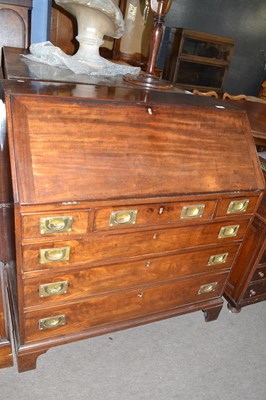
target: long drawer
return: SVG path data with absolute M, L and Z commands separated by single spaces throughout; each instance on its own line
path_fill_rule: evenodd
M 40 307 L 97 294 L 163 281 L 204 273 L 211 273 L 230 268 L 240 245 L 234 244 L 196 251 L 169 256 L 153 258 L 145 258 L 140 261 L 83 269 L 76 272 L 56 274 L 41 277 L 24 279 L 24 303 L 25 307 L 31 307 L 36 306 Z
M 81 265 L 106 261 L 117 260 L 130 257 L 155 254 L 198 246 L 214 244 L 224 244 L 233 240 L 242 240 L 250 220 L 232 221 L 221 223 L 215 223 L 202 225 L 182 227 L 174 229 L 157 230 L 124 234 L 112 234 L 108 235 L 94 234 L 83 239 L 78 240 L 46 242 L 46 243 L 27 244 L 22 246 L 23 268 L 25 272 L 29 271 L 50 269 L 58 267 Z
M 221 296 L 228 273 L 209 274 L 206 280 L 206 275 L 202 275 L 195 278 L 158 285 L 146 288 L 141 286 L 137 289 L 116 292 L 110 295 L 106 295 L 96 296 L 70 305 L 28 312 L 25 313 L 25 337 L 26 341 L 39 340 L 50 337 L 63 335 L 67 333 L 78 332 L 95 327 L 145 316 L 172 309 L 182 306 L 206 301 Z

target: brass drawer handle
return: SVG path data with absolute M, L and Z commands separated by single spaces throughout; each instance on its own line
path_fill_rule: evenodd
M 124 225 L 135 224 L 138 211 L 139 210 L 122 210 L 118 211 L 115 211 L 110 214 L 109 225 L 110 226 L 120 225 Z
M 264 278 L 265 274 L 263 272 L 260 271 L 259 270 L 258 275 L 260 278 Z
M 66 320 L 65 315 L 60 315 L 56 316 L 42 319 L 39 320 L 39 330 L 44 330 L 58 327 L 62 326 L 66 324 Z
M 68 289 L 68 281 L 60 281 L 62 282 L 58 282 L 40 285 L 39 288 L 39 296 L 42 297 L 47 297 L 55 295 L 59 295 L 67 293 Z
M 231 201 L 229 205 L 227 210 L 227 214 L 238 213 L 242 213 L 246 212 L 249 202 L 249 200 L 244 200 L 246 199 L 242 200 Z
M 249 292 L 249 296 L 251 297 L 256 295 L 257 294 L 256 291 L 255 292 L 252 288 Z
M 206 294 L 211 292 L 215 291 L 217 286 L 217 282 L 212 282 L 212 283 L 201 285 L 198 292 L 198 295 Z
M 66 247 L 59 248 L 41 249 L 40 252 L 40 263 L 42 264 L 50 262 L 55 262 L 69 260 L 70 254 L 70 247 L 68 246 Z
M 226 226 L 221 228 L 219 234 L 218 233 L 218 238 L 222 238 L 235 237 L 237 235 L 240 225 L 234 225 L 230 226 Z
M 229 253 L 221 253 L 223 254 L 218 254 L 210 256 L 208 263 L 208 266 L 216 265 L 221 264 L 226 262 L 227 258 Z
M 43 234 L 66 232 L 72 231 L 73 217 L 67 216 L 63 216 L 61 217 L 56 217 L 40 218 L 40 233 Z
M 181 219 L 192 218 L 198 218 L 202 217 L 204 211 L 205 205 L 206 204 L 199 204 L 201 205 L 196 205 L 184 206 L 182 209 L 180 216 Z

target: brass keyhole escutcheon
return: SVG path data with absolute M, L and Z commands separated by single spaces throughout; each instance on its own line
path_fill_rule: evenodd
M 147 261 L 146 266 L 148 269 L 151 265 L 151 261 Z

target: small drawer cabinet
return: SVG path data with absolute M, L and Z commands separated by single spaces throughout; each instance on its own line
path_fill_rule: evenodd
M 228 308 L 233 312 L 239 312 L 243 306 L 245 306 L 266 300 L 266 197 L 264 193 L 264 196 L 257 211 L 252 224 L 248 229 L 248 233 L 242 247 L 242 250 L 234 266 L 226 287 L 225 296 L 228 301 Z M 266 176 L 266 168 L 265 159 L 260 157 L 260 162 L 263 172 L 265 178 Z
M 7 113 L 13 187 L 15 206 L 17 305 L 18 332 L 16 340 L 19 370 L 24 371 L 35 367 L 37 357 L 53 346 L 190 312 L 203 310 L 206 321 L 216 320 L 223 303 L 222 296 L 231 270 L 261 199 L 264 183 L 247 119 L 245 113 L 221 102 L 173 93 L 147 92 L 140 89 L 86 85 L 5 81 L 4 88 Z

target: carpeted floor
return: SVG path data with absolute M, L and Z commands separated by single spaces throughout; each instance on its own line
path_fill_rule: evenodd
M 18 374 L 16 367 L 0 370 L 0 400 L 48 400 L 201 400 L 266 400 L 266 303 L 262 302 L 242 309 L 240 314 L 230 314 L 225 305 L 218 320 L 205 324 L 202 313 L 198 312 L 135 328 L 51 349 L 45 354 L 39 357 L 36 370 Z

